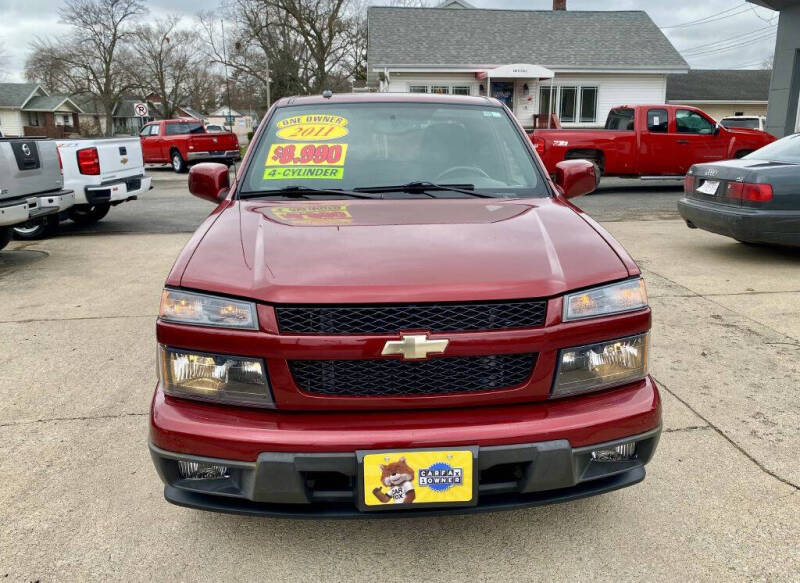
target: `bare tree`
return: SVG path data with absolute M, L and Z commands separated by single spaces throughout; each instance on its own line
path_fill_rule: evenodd
M 140 0 L 66 0 L 64 7 L 58 11 L 62 21 L 73 29 L 65 38 L 50 40 L 38 39 L 32 44 L 33 52 L 25 68 L 29 77 L 37 80 L 41 76 L 51 76 L 52 88 L 69 92 L 91 94 L 102 104 L 105 115 L 107 136 L 113 133 L 113 111 L 122 96 L 136 86 L 130 64 L 134 61 L 126 44 L 133 36 L 132 20 L 147 12 Z M 58 71 L 57 77 L 47 70 L 33 68 L 33 63 L 51 66 Z
M 253 99 L 267 106 L 272 99 L 287 95 L 318 92 L 324 89 L 348 90 L 353 80 L 364 78 L 366 71 L 366 0 L 229 0 L 223 11 L 229 16 L 225 21 L 225 34 L 223 39 L 222 24 L 211 14 L 200 15 L 209 57 L 212 62 L 225 66 L 238 85 L 229 89 L 230 96 L 249 90 Z
M 344 64 L 347 57 L 350 37 L 347 19 L 348 0 L 263 0 L 287 15 L 286 24 L 303 40 L 310 54 L 310 90 L 316 92 L 329 88 L 331 73 Z
M 203 67 L 198 59 L 198 50 L 195 32 L 179 28 L 181 19 L 176 15 L 136 27 L 132 43 L 132 50 L 136 55 L 134 73 L 141 88 L 147 93 L 157 93 L 161 99 L 163 114 L 167 119 L 175 116 L 178 107 L 188 100 L 193 79 Z

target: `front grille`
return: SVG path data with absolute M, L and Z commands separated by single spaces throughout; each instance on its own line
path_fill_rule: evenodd
M 538 327 L 544 323 L 547 300 L 514 300 L 516 301 L 456 304 L 425 304 L 357 306 L 278 306 L 276 311 L 280 332 L 285 333 L 312 334 L 394 334 L 402 331 L 421 330 L 436 332 L 478 331 Z
M 468 357 L 444 357 L 418 361 L 407 361 L 395 359 L 365 360 L 302 360 L 288 361 L 296 386 L 309 393 L 333 396 L 413 396 L 476 392 L 510 388 L 524 383 L 531 376 L 536 360 L 536 354 L 512 354 Z

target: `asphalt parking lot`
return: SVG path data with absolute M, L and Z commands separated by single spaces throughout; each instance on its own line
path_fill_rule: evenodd
M 0 577 L 10 581 L 161 580 L 375 581 L 698 580 L 800 581 L 800 463 L 800 251 L 753 247 L 684 226 L 674 211 L 681 187 L 668 183 L 604 181 L 598 193 L 576 201 L 629 249 L 644 271 L 654 312 L 651 370 L 662 391 L 665 429 L 645 482 L 632 488 L 568 504 L 503 513 L 418 520 L 298 521 L 227 516 L 180 509 L 166 503 L 147 451 L 147 412 L 155 378 L 154 322 L 163 280 L 180 249 L 212 206 L 187 194 L 184 177 L 153 169 L 155 189 L 138 201 L 115 208 L 93 229 L 78 229 L 67 222 L 60 236 L 42 242 L 12 243 L 0 256 L 0 331 L 7 347 L 0 355 L 0 537 Z

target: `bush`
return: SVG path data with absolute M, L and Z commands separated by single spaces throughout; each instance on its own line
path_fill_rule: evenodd
M 248 142 L 252 141 L 252 139 L 254 135 L 254 131 L 250 131 L 247 133 L 248 141 Z

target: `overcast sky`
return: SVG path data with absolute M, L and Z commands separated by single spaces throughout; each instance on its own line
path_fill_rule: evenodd
M 567 0 L 568 9 L 581 10 L 645 10 L 659 27 L 665 27 L 664 31 L 693 68 L 759 68 L 763 61 L 772 57 L 778 13 L 737 0 L 626 0 Z M 59 34 L 66 29 L 58 21 L 57 10 L 61 0 L 0 0 L 0 46 L 4 45 L 8 58 L 9 81 L 23 81 L 23 66 L 29 50 L 28 43 L 36 36 L 48 37 Z M 144 0 L 153 16 L 176 12 L 190 19 L 199 11 L 218 9 L 219 2 L 214 0 Z M 548 9 L 552 7 L 552 0 L 469 0 L 479 8 Z M 702 19 L 708 21 L 691 25 L 685 24 Z

